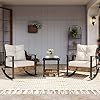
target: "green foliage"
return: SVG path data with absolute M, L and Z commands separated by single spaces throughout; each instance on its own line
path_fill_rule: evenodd
M 70 31 L 70 35 L 74 38 L 77 36 L 78 32 L 78 31 L 77 27 L 73 27 Z

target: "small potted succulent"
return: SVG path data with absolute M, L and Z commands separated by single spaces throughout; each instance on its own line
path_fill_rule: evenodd
M 53 57 L 54 51 L 53 49 L 49 48 L 47 51 L 47 55 L 50 57 Z

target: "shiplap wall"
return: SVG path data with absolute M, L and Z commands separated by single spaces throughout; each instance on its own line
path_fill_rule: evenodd
M 25 46 L 25 48 L 28 52 L 33 54 L 34 53 L 38 55 L 38 57 L 42 63 L 42 59 L 46 54 L 46 50 L 49 48 L 53 48 L 55 52 L 55 55 L 57 55 L 60 57 L 61 61 L 60 63 L 62 64 L 66 63 L 67 45 L 67 41 L 68 41 L 67 37 L 68 31 L 68 27 L 71 25 L 78 25 L 82 27 L 82 43 L 85 44 L 86 42 L 86 7 L 84 6 L 32 6 L 14 6 L 13 8 L 12 6 L 13 12 L 13 43 L 16 44 L 24 44 Z M 42 30 L 41 28 L 37 34 L 31 34 L 27 32 L 27 26 L 30 21 L 34 21 L 35 20 L 39 21 L 42 25 Z

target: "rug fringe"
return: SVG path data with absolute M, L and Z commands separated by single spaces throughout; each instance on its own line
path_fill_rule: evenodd
M 0 90 L 0 95 L 5 95 L 9 94 L 7 95 L 20 94 L 28 94 L 39 95 L 52 94 L 61 94 L 61 95 L 65 94 L 69 95 L 70 94 L 76 94 L 74 95 L 85 94 L 83 95 L 87 94 L 98 95 L 100 95 L 100 90 Z

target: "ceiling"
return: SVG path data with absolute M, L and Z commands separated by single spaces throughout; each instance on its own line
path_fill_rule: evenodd
M 91 0 L 0 0 L 0 3 L 4 5 L 85 5 Z

